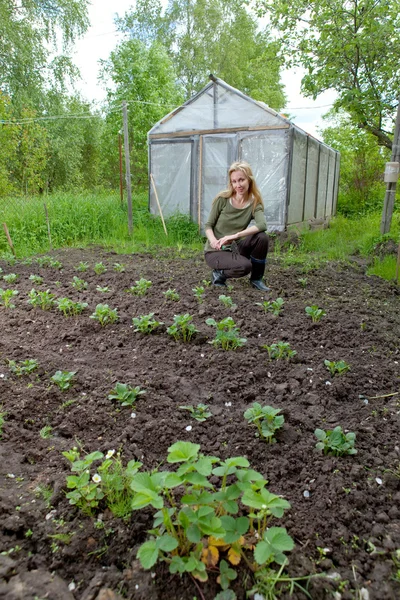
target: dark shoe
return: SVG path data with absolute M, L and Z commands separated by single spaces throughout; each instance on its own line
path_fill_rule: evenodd
M 211 279 L 212 285 L 223 287 L 226 287 L 226 280 L 227 278 L 222 270 L 220 270 L 215 269 L 212 273 L 212 277 Z
M 250 279 L 250 282 L 253 287 L 260 291 L 266 292 L 270 292 L 271 290 L 271 288 L 267 287 L 262 280 L 263 279 L 256 280 Z

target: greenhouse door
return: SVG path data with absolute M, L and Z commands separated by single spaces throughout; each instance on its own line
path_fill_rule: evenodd
M 231 163 L 236 159 L 237 135 L 205 135 L 200 137 L 199 144 L 199 190 L 198 219 L 202 229 L 208 217 L 212 202 L 218 192 L 227 187 L 227 172 Z

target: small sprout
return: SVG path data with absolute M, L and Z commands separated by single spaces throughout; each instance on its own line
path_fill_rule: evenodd
M 219 297 L 219 301 L 227 308 L 236 309 L 237 307 L 237 305 L 233 303 L 232 297 L 224 295 L 220 295 Z
M 84 272 L 88 270 L 89 269 L 89 265 L 87 262 L 81 261 L 75 269 L 80 272 Z
M 161 322 L 159 322 L 153 319 L 154 313 L 150 313 L 147 315 L 143 315 L 139 317 L 133 317 L 132 321 L 136 328 L 134 329 L 135 333 L 137 330 L 138 332 L 148 334 L 155 330 L 158 326 L 164 324 Z
M 269 357 L 271 359 L 277 360 L 284 359 L 289 360 L 294 357 L 297 353 L 296 351 L 291 349 L 288 342 L 279 341 L 270 345 L 271 346 L 265 345 L 261 346 L 268 351 Z
M 315 446 L 317 450 L 322 450 L 324 454 L 331 454 L 335 456 L 339 456 L 347 454 L 352 455 L 356 454 L 358 452 L 354 447 L 356 434 L 352 432 L 344 433 L 340 425 L 331 430 L 325 431 L 321 429 L 316 429 L 314 433 L 318 440 L 319 440 Z
M 97 320 L 100 324 L 102 326 L 116 322 L 119 318 L 117 311 L 117 309 L 112 309 L 106 304 L 97 304 L 95 311 L 90 317 L 92 319 Z
M 326 315 L 326 313 L 323 309 L 319 308 L 318 307 L 317 305 L 313 305 L 311 306 L 307 306 L 305 309 L 306 314 L 311 317 L 313 323 L 316 323 L 320 321 L 322 317 Z
M 8 364 L 10 371 L 19 377 L 24 375 L 28 375 L 38 368 L 38 361 L 35 359 L 27 359 L 18 362 L 13 360 L 8 360 Z
M 80 291 L 87 289 L 88 285 L 88 283 L 84 280 L 76 276 L 74 276 L 71 282 L 71 286 Z
M 344 360 L 334 361 L 324 360 L 324 363 L 327 368 L 332 376 L 336 374 L 341 375 L 345 373 L 350 370 L 350 365 L 345 362 Z
M 234 350 L 242 346 L 247 342 L 247 338 L 241 338 L 239 329 L 236 325 L 232 317 L 226 317 L 226 318 L 217 323 L 213 318 L 206 319 L 206 324 L 216 328 L 216 334 L 214 339 L 210 343 L 216 347 L 220 347 L 224 350 Z
M 125 264 L 115 263 L 114 263 L 113 267 L 114 271 L 119 272 L 125 272 Z
M 16 282 L 18 278 L 18 275 L 13 273 L 11 273 L 3 276 L 3 280 L 7 283 L 11 284 Z
M 183 315 L 175 315 L 173 324 L 167 328 L 167 333 L 173 337 L 176 341 L 181 340 L 184 342 L 189 342 L 192 338 L 198 331 L 195 326 L 195 325 L 191 323 L 193 317 L 187 313 Z
M 36 308 L 38 307 L 44 310 L 50 310 L 55 304 L 55 295 L 50 292 L 50 290 L 43 291 L 37 292 L 34 288 L 28 293 L 29 299 L 27 302 Z
M 76 372 L 61 371 L 59 370 L 50 378 L 60 389 L 61 391 L 65 391 L 72 386 L 72 381 Z
M 2 304 L 5 308 L 9 308 L 12 309 L 16 306 L 12 303 L 12 299 L 20 293 L 16 290 L 14 290 L 8 289 L 4 290 L 0 287 L 0 304 Z
M 42 439 L 47 439 L 52 437 L 52 428 L 50 425 L 46 425 L 40 430 L 39 434 Z
M 152 286 L 152 282 L 143 278 L 139 279 L 141 280 L 135 281 L 136 285 L 137 286 L 131 286 L 128 290 L 127 288 L 126 292 L 133 294 L 133 295 L 142 296 L 146 295 L 148 289 Z
M 98 285 L 96 287 L 96 291 L 104 293 L 109 292 L 110 290 L 109 286 L 106 286 L 102 287 Z
M 308 280 L 307 278 L 300 278 L 297 280 L 300 285 L 305 288 L 307 286 Z
M 206 289 L 206 287 L 210 287 L 211 283 L 211 281 L 209 280 L 202 280 L 202 284 Z
M 193 293 L 194 291 L 194 296 L 195 296 L 199 303 L 203 303 L 204 299 L 205 289 L 203 286 L 198 286 L 192 289 Z
M 138 396 L 145 394 L 145 390 L 142 390 L 139 386 L 133 387 L 127 384 L 117 382 L 115 387 L 108 396 L 108 399 L 112 400 L 114 399 L 120 401 L 122 406 L 129 406 L 134 408 L 137 400 Z
M 54 259 L 50 256 L 44 256 L 36 259 L 37 264 L 41 267 L 50 267 L 58 269 L 62 269 L 62 263 L 59 261 Z
M 179 406 L 179 409 L 186 410 L 190 412 L 193 418 L 200 422 L 204 422 L 208 418 L 212 416 L 212 413 L 208 410 L 208 406 L 200 402 L 196 407 L 191 406 Z
M 284 422 L 284 416 L 279 414 L 282 409 L 276 409 L 270 406 L 262 406 L 257 402 L 244 412 L 244 417 L 250 424 L 254 424 L 258 430 L 258 437 L 266 439 L 270 444 L 276 441 L 274 436 L 276 431 L 282 427 Z
M 88 305 L 87 303 L 75 302 L 67 298 L 60 298 L 56 301 L 58 309 L 64 314 L 65 318 L 72 315 L 74 316 L 82 313 Z
M 282 310 L 283 309 L 284 301 L 282 298 L 278 298 L 274 301 L 269 301 L 257 302 L 256 305 L 261 306 L 264 310 L 266 312 L 272 312 L 273 316 L 278 316 Z
M 180 300 L 180 296 L 179 295 L 176 291 L 175 289 L 168 289 L 167 291 L 163 292 L 163 294 L 167 300 L 174 301 L 178 301 Z
M 94 267 L 94 272 L 98 275 L 105 273 L 107 270 L 106 266 L 101 262 L 97 263 L 96 263 Z
M 33 285 L 39 285 L 43 284 L 44 278 L 38 275 L 31 274 L 29 278 L 30 281 L 32 281 Z
M 3 427 L 5 422 L 6 412 L 3 412 L 3 408 L 0 404 L 0 440 L 2 439 L 3 431 Z

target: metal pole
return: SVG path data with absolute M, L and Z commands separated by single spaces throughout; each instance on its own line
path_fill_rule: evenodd
M 128 129 L 127 106 L 126 100 L 122 102 L 123 116 L 124 145 L 125 157 L 126 186 L 127 192 L 128 218 L 128 227 L 129 235 L 132 235 L 133 230 L 132 207 L 131 179 L 130 168 L 130 159 L 129 148 Z
M 118 134 L 119 155 L 119 163 L 120 183 L 120 191 L 121 205 L 123 205 L 123 176 L 122 155 L 122 147 L 121 134 L 121 130 Z
M 383 208 L 380 231 L 382 235 L 390 231 L 395 199 L 397 182 L 389 182 L 387 184 Z M 399 96 L 394 136 L 393 140 L 391 162 L 400 162 L 400 98 Z

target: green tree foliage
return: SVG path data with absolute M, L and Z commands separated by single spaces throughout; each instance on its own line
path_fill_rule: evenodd
M 280 44 L 271 41 L 270 35 L 267 29 L 260 30 L 255 16 L 237 0 L 171 0 L 163 15 L 160 0 L 138 0 L 135 10 L 129 13 L 118 23 L 121 30 L 148 44 L 156 40 L 163 44 L 172 60 L 180 82 L 185 90 L 185 97 L 188 98 L 205 84 L 210 72 L 258 100 L 262 100 L 274 108 L 279 109 L 284 103 L 283 89 L 279 79 L 280 60 L 277 56 Z
M 339 187 L 338 210 L 345 215 L 351 215 L 363 213 L 380 208 L 385 191 L 385 185 L 382 180 L 386 161 L 390 160 L 388 149 L 377 145 L 374 137 L 366 131 L 355 126 L 347 115 L 342 113 L 331 118 L 332 125 L 322 131 L 323 140 L 341 153 L 341 161 Z
M 400 45 L 400 0 L 291 0 L 258 0 L 259 12 L 270 16 L 272 25 L 281 31 L 284 50 L 291 58 L 291 63 L 303 66 L 307 70 L 302 82 L 303 93 L 314 98 L 327 89 L 334 89 L 339 96 L 333 107 L 347 111 L 354 124 L 376 136 L 379 144 L 391 148 L 392 143 L 390 135 L 392 131 L 400 86 L 399 53 Z
M 162 45 L 155 40 L 148 46 L 137 38 L 121 43 L 110 56 L 109 60 L 103 62 L 103 79 L 109 77 L 113 82 L 108 91 L 108 106 L 106 120 L 102 138 L 102 169 L 104 177 L 115 186 L 119 183 L 118 134 L 123 127 L 122 114 L 122 101 L 128 101 L 128 117 L 129 141 L 131 150 L 132 180 L 137 183 L 146 178 L 147 170 L 147 132 L 155 123 L 174 108 L 180 105 L 183 99 L 181 88 L 176 84 L 176 75 L 171 61 Z
M 20 127 L 9 123 L 13 115 L 11 103 L 9 97 L 0 92 L 0 121 L 5 121 L 6 123 L 0 123 L 0 196 L 12 193 L 13 189 L 13 185 L 10 177 L 10 173 L 15 163 L 17 152 L 18 142 L 18 138 Z
M 30 108 L 23 108 L 21 112 L 21 123 L 19 131 L 19 138 L 18 149 L 13 177 L 15 184 L 19 191 L 26 194 L 34 194 L 45 187 L 45 171 L 47 160 L 48 138 L 46 129 L 35 118 L 37 115 L 35 111 Z

